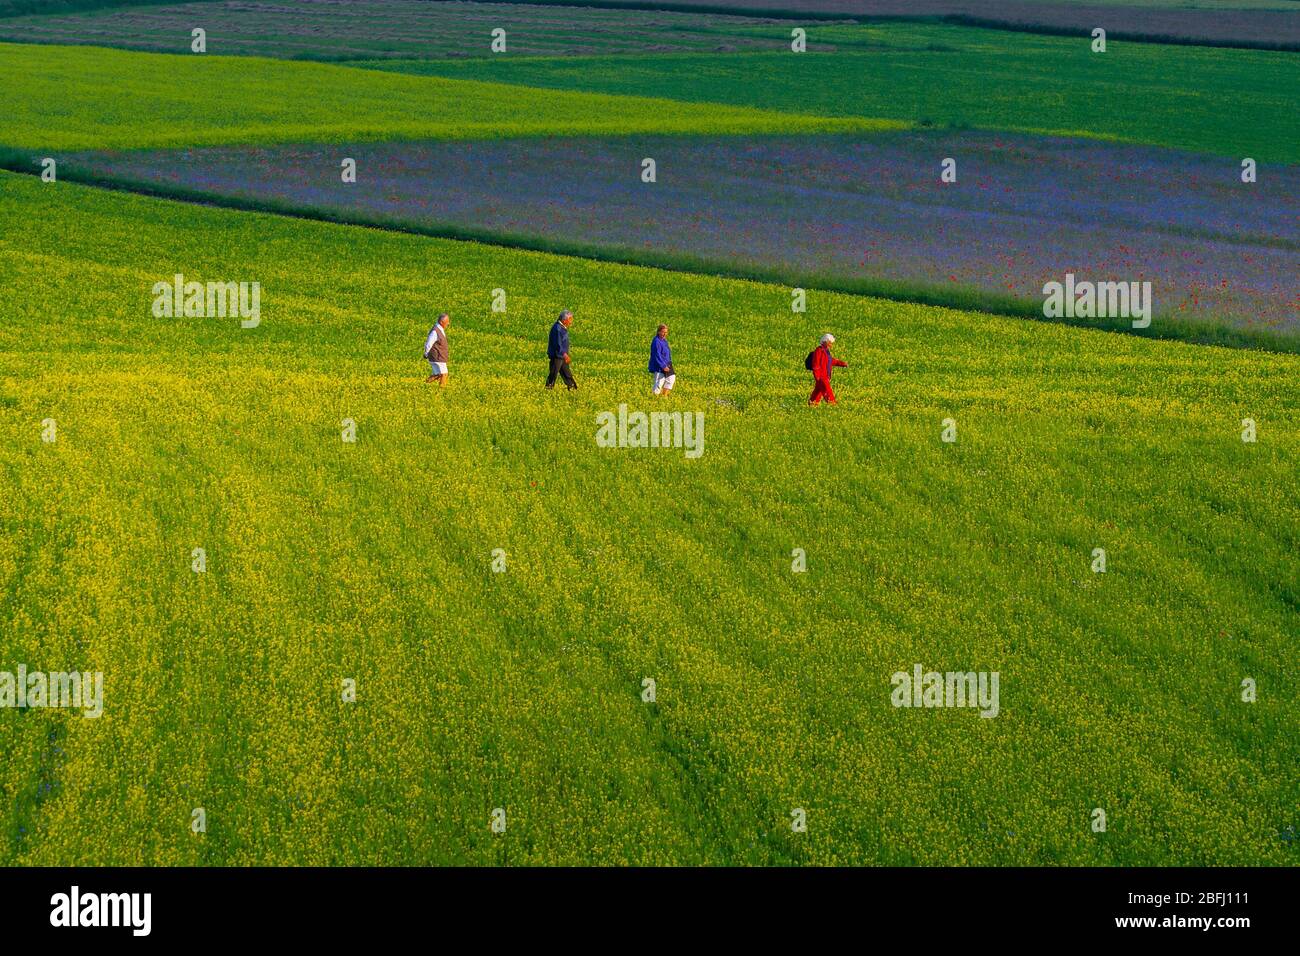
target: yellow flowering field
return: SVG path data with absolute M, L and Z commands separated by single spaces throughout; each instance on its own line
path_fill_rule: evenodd
M 131 149 L 243 143 L 354 142 L 413 139 L 467 139 L 511 136 L 614 135 L 633 133 L 786 133 L 903 129 L 912 124 L 888 118 L 811 116 L 750 107 L 679 102 L 668 99 L 540 89 L 490 82 L 361 70 L 326 63 L 290 62 L 264 58 L 145 53 L 93 47 L 0 43 L 0 83 L 8 93 L 0 146 L 21 150 Z
M 1295 666 L 1300 574 L 1298 356 L 1186 344 L 809 290 L 806 313 L 792 312 L 791 289 L 163 201 L 0 172 L 0 669 L 102 671 L 104 712 L 0 707 L 0 862 L 7 864 L 1295 864 L 1300 743 Z M 891 679 L 916 667 L 1000 674 L 998 712 L 897 706 Z M 701 416 L 702 449 L 601 446 L 596 420 L 624 406 Z M 260 284 L 259 321 L 155 314 L 156 286 L 186 280 Z M 546 330 L 561 307 L 571 308 L 576 392 L 544 391 Z M 808 408 L 804 356 L 825 330 L 836 334 L 838 407 Z M 679 387 L 652 406 L 645 357 L 657 323 L 669 323 Z M 449 385 L 429 386 L 420 351 L 435 314 L 452 313 Z

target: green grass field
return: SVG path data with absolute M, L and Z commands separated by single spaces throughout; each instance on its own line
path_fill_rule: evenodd
M 549 90 L 359 70 L 326 64 L 261 59 L 139 53 L 108 49 L 0 43 L 0 81 L 10 94 L 0 145 L 23 149 L 130 148 L 308 141 L 322 142 L 434 138 L 485 138 L 516 135 L 617 134 L 640 132 L 718 133 L 823 131 L 899 128 L 897 121 L 791 115 L 769 110 Z
M 857 863 L 1294 864 L 1297 811 L 1294 643 L 1300 569 L 1296 356 L 1204 347 L 815 292 L 806 315 L 792 315 L 788 289 L 173 203 L 0 173 L 0 263 L 8 321 L 0 326 L 0 589 L 7 662 L 105 671 L 105 716 L 91 721 L 60 711 L 0 711 L 3 863 Z M 649 409 L 643 352 L 659 317 L 671 323 L 681 383 L 666 407 L 705 415 L 705 452 L 597 447 L 595 415 L 623 404 Z M 924 666 L 1001 672 L 1000 716 L 892 708 L 890 674 Z M 190 278 L 261 282 L 262 324 L 244 330 L 235 319 L 155 319 L 150 287 L 180 269 Z M 841 407 L 808 410 L 801 354 L 825 327 L 839 334 Z M 577 394 L 541 390 L 545 328 L 560 306 L 572 307 Z M 437 307 L 453 311 L 453 378 L 444 394 L 424 386 L 419 344 Z M 189 832 L 192 808 L 206 809 L 208 833 Z M 791 809 L 808 811 L 808 833 L 791 833 Z M 1258 681 L 1258 703 L 1240 701 L 1244 677 Z M 340 702 L 342 679 L 358 681 L 357 703 Z M 1107 573 L 1089 571 L 1095 547 L 1108 550 Z M 488 831 L 495 807 L 507 810 L 506 834 Z M 1240 441 L 1244 417 L 1258 422 L 1258 443 Z M 495 287 L 508 290 L 504 315 L 488 308 Z M 1108 833 L 1089 830 L 1096 807 L 1107 810 Z M 957 442 L 940 441 L 942 419 L 957 421 Z M 206 549 L 207 572 L 191 572 L 193 548 Z M 792 572 L 792 549 L 806 549 L 807 572 Z M 341 441 L 342 419 L 356 421 L 356 443 Z M 57 421 L 57 442 L 40 440 L 44 419 Z M 641 701 L 645 677 L 657 681 L 656 703 Z
M 948 26 L 893 23 L 879 26 L 810 26 L 808 40 L 835 44 L 835 53 L 743 52 L 719 54 L 662 54 L 638 57 L 544 57 L 461 60 L 376 60 L 353 64 L 461 79 L 476 79 L 564 90 L 580 90 L 776 109 L 804 115 L 873 117 L 928 124 L 1107 138 L 1283 163 L 1300 163 L 1300 114 L 1291 106 L 1300 99 L 1300 77 L 1295 54 L 1111 41 L 1105 54 L 1092 53 L 1087 37 L 1069 38 Z
M 1300 163 L 1300 120 L 1291 105 L 1300 99 L 1296 54 L 1117 42 L 1104 54 L 1092 54 L 1086 40 L 937 25 L 896 23 L 885 26 L 817 26 L 809 36 L 836 45 L 833 54 L 777 52 L 588 57 L 497 57 L 473 60 L 360 60 L 365 72 L 332 65 L 249 57 L 140 53 L 99 48 L 0 43 L 0 80 L 12 94 L 0 145 L 36 149 L 138 148 L 248 143 L 656 132 L 733 133 L 877 130 L 913 125 L 997 129 L 1114 139 L 1287 164 Z

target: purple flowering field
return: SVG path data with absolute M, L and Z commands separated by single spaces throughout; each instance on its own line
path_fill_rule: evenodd
M 748 10 L 865 17 L 940 17 L 959 22 L 995 25 L 1011 29 L 1087 34 L 1093 26 L 1105 26 L 1112 35 L 1175 42 L 1190 42 L 1295 49 L 1300 45 L 1300 18 L 1287 3 L 1259 0 L 1077 0 L 675 0 L 684 6 L 725 7 Z
M 431 2 L 427 0 L 203 0 L 199 2 L 131 4 L 85 13 L 73 11 L 0 19 L 0 38 L 25 42 L 86 43 L 171 52 L 184 50 L 192 26 L 202 23 L 225 53 L 330 59 L 489 56 L 486 37 L 493 26 L 508 28 L 514 52 L 529 55 L 560 55 L 742 50 L 783 47 L 790 17 L 808 23 L 840 18 L 924 18 L 1018 30 L 1088 36 L 1093 27 L 1106 27 L 1111 37 L 1300 50 L 1300 12 L 1292 0 L 880 0 L 676 0 L 676 10 L 621 9 L 620 0 L 601 0 L 598 5 L 523 3 Z M 718 15 L 719 7 L 754 15 Z
M 709 13 L 504 3 L 413 0 L 206 0 L 202 2 L 133 5 L 98 11 L 92 16 L 77 12 L 0 19 L 0 40 L 49 43 L 84 43 L 174 53 L 187 51 L 192 27 L 202 25 L 222 54 L 334 60 L 491 56 L 489 41 L 493 27 L 507 29 L 511 55 L 541 56 L 785 49 L 790 30 L 787 21 Z M 830 44 L 812 43 L 811 49 L 832 49 Z
M 868 137 L 649 137 L 228 148 L 81 154 L 73 161 L 87 172 L 244 199 L 278 202 L 311 211 L 421 227 L 456 227 L 467 232 L 528 239 L 559 251 L 600 250 L 626 258 L 670 264 L 676 259 L 814 284 L 891 283 L 957 292 L 960 288 L 1041 303 L 1043 285 L 1071 272 L 1082 281 L 1151 281 L 1156 316 L 1225 322 L 1240 328 L 1294 332 L 1300 322 L 1300 169 L 1263 166 L 1257 183 L 1243 184 L 1235 161 L 1146 147 L 982 132 L 911 132 Z M 940 182 L 940 162 L 946 156 L 957 160 L 957 183 Z M 339 158 L 357 160 L 357 182 L 342 183 Z M 641 163 L 646 156 L 656 159 L 656 182 L 642 182 Z

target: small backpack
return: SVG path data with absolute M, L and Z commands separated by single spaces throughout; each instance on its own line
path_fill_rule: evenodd
M 807 354 L 805 362 L 805 368 L 811 372 L 814 368 L 814 357 L 816 353 L 815 349 Z

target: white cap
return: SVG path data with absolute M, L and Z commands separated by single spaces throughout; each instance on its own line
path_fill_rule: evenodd
M 823 335 L 820 341 L 821 344 L 834 343 L 835 341 L 834 336 L 829 333 Z

